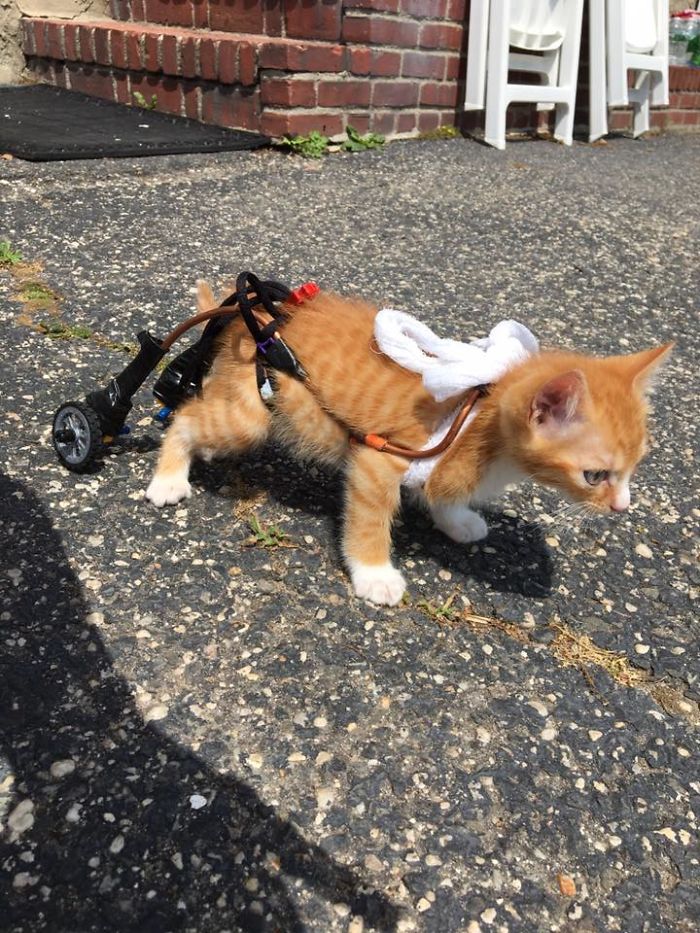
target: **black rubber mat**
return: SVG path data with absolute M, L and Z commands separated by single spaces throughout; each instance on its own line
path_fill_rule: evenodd
M 208 125 L 193 120 L 111 102 L 83 94 L 45 85 L 0 88 L 0 154 L 9 153 L 22 159 L 37 161 L 126 157 L 252 149 L 267 145 L 270 141 L 260 134 Z

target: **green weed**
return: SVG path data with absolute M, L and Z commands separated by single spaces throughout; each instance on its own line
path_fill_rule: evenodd
M 462 137 L 458 128 L 453 126 L 442 126 L 438 128 L 419 134 L 418 138 L 422 140 L 451 139 Z
M 145 96 L 139 91 L 133 91 L 132 95 L 137 105 L 142 108 L 148 110 L 155 110 L 158 102 L 156 93 L 152 95 L 150 102 L 146 100 Z
M 92 335 L 92 331 L 87 327 L 80 325 L 70 325 L 58 318 L 48 321 L 40 321 L 38 325 L 42 333 L 53 339 L 67 340 L 74 339 L 89 339 Z
M 317 131 L 313 131 L 305 136 L 301 135 L 285 136 L 282 141 L 283 145 L 291 149 L 293 153 L 300 155 L 306 158 L 320 158 L 328 153 L 329 149 L 329 138 L 323 134 Z
M 341 148 L 345 151 L 352 152 L 358 152 L 373 149 L 380 148 L 385 145 L 385 137 L 379 134 L 369 133 L 362 135 L 353 126 L 348 126 L 346 131 L 348 137 L 343 143 Z
M 22 262 L 22 257 L 20 252 L 13 249 L 9 241 L 0 241 L 0 266 L 12 266 Z
M 56 300 L 57 296 L 51 289 L 39 282 L 28 282 L 20 287 L 19 297 L 22 302 L 38 302 L 44 304 L 51 303 Z
M 248 525 L 252 534 L 246 543 L 250 546 L 257 546 L 265 548 L 290 547 L 296 546 L 288 541 L 288 535 L 276 525 L 264 526 L 254 513 L 248 519 Z

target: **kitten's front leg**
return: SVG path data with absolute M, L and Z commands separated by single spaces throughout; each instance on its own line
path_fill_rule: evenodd
M 407 465 L 395 458 L 367 448 L 359 448 L 354 451 L 347 470 L 345 525 L 343 537 L 343 549 L 356 595 L 379 604 L 395 605 L 401 600 L 406 588 L 404 577 L 390 562 L 391 524 L 400 504 L 400 482 Z
M 463 544 L 481 540 L 488 535 L 488 527 L 482 516 L 468 507 L 465 503 L 455 502 L 438 502 L 430 504 L 430 510 L 434 525 L 453 540 Z

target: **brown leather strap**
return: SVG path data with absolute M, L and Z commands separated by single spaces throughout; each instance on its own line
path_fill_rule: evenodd
M 488 386 L 482 385 L 470 390 L 445 437 L 433 448 L 417 450 L 390 443 L 386 438 L 373 434 L 359 434 L 353 432 L 352 438 L 356 441 L 370 447 L 375 450 L 410 459 L 427 459 L 441 454 L 451 445 L 458 435 L 466 419 L 470 414 L 479 398 L 487 394 Z

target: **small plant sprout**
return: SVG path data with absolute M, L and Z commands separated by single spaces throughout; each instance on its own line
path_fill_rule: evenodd
M 282 145 L 289 147 L 293 153 L 300 155 L 306 158 L 320 158 L 328 153 L 329 149 L 329 138 L 323 134 L 317 131 L 313 131 L 305 136 L 301 135 L 285 136 L 282 141 Z
M 22 257 L 20 252 L 12 248 L 12 247 L 9 241 L 0 241 L 0 267 L 5 266 L 12 266 L 22 262 Z
M 362 136 L 353 126 L 348 126 L 346 131 L 348 137 L 343 143 L 341 148 L 345 151 L 350 152 L 358 152 L 373 149 L 380 148 L 385 145 L 385 137 L 379 134 L 373 133 L 368 133 Z
M 156 93 L 152 95 L 150 102 L 146 100 L 145 96 L 139 91 L 133 91 L 132 95 L 137 105 L 142 108 L 148 110 L 155 110 L 158 102 Z
M 257 546 L 265 548 L 290 547 L 296 546 L 287 540 L 287 534 L 275 525 L 264 526 L 255 514 L 252 514 L 247 521 L 252 534 L 246 543 L 249 546 Z

